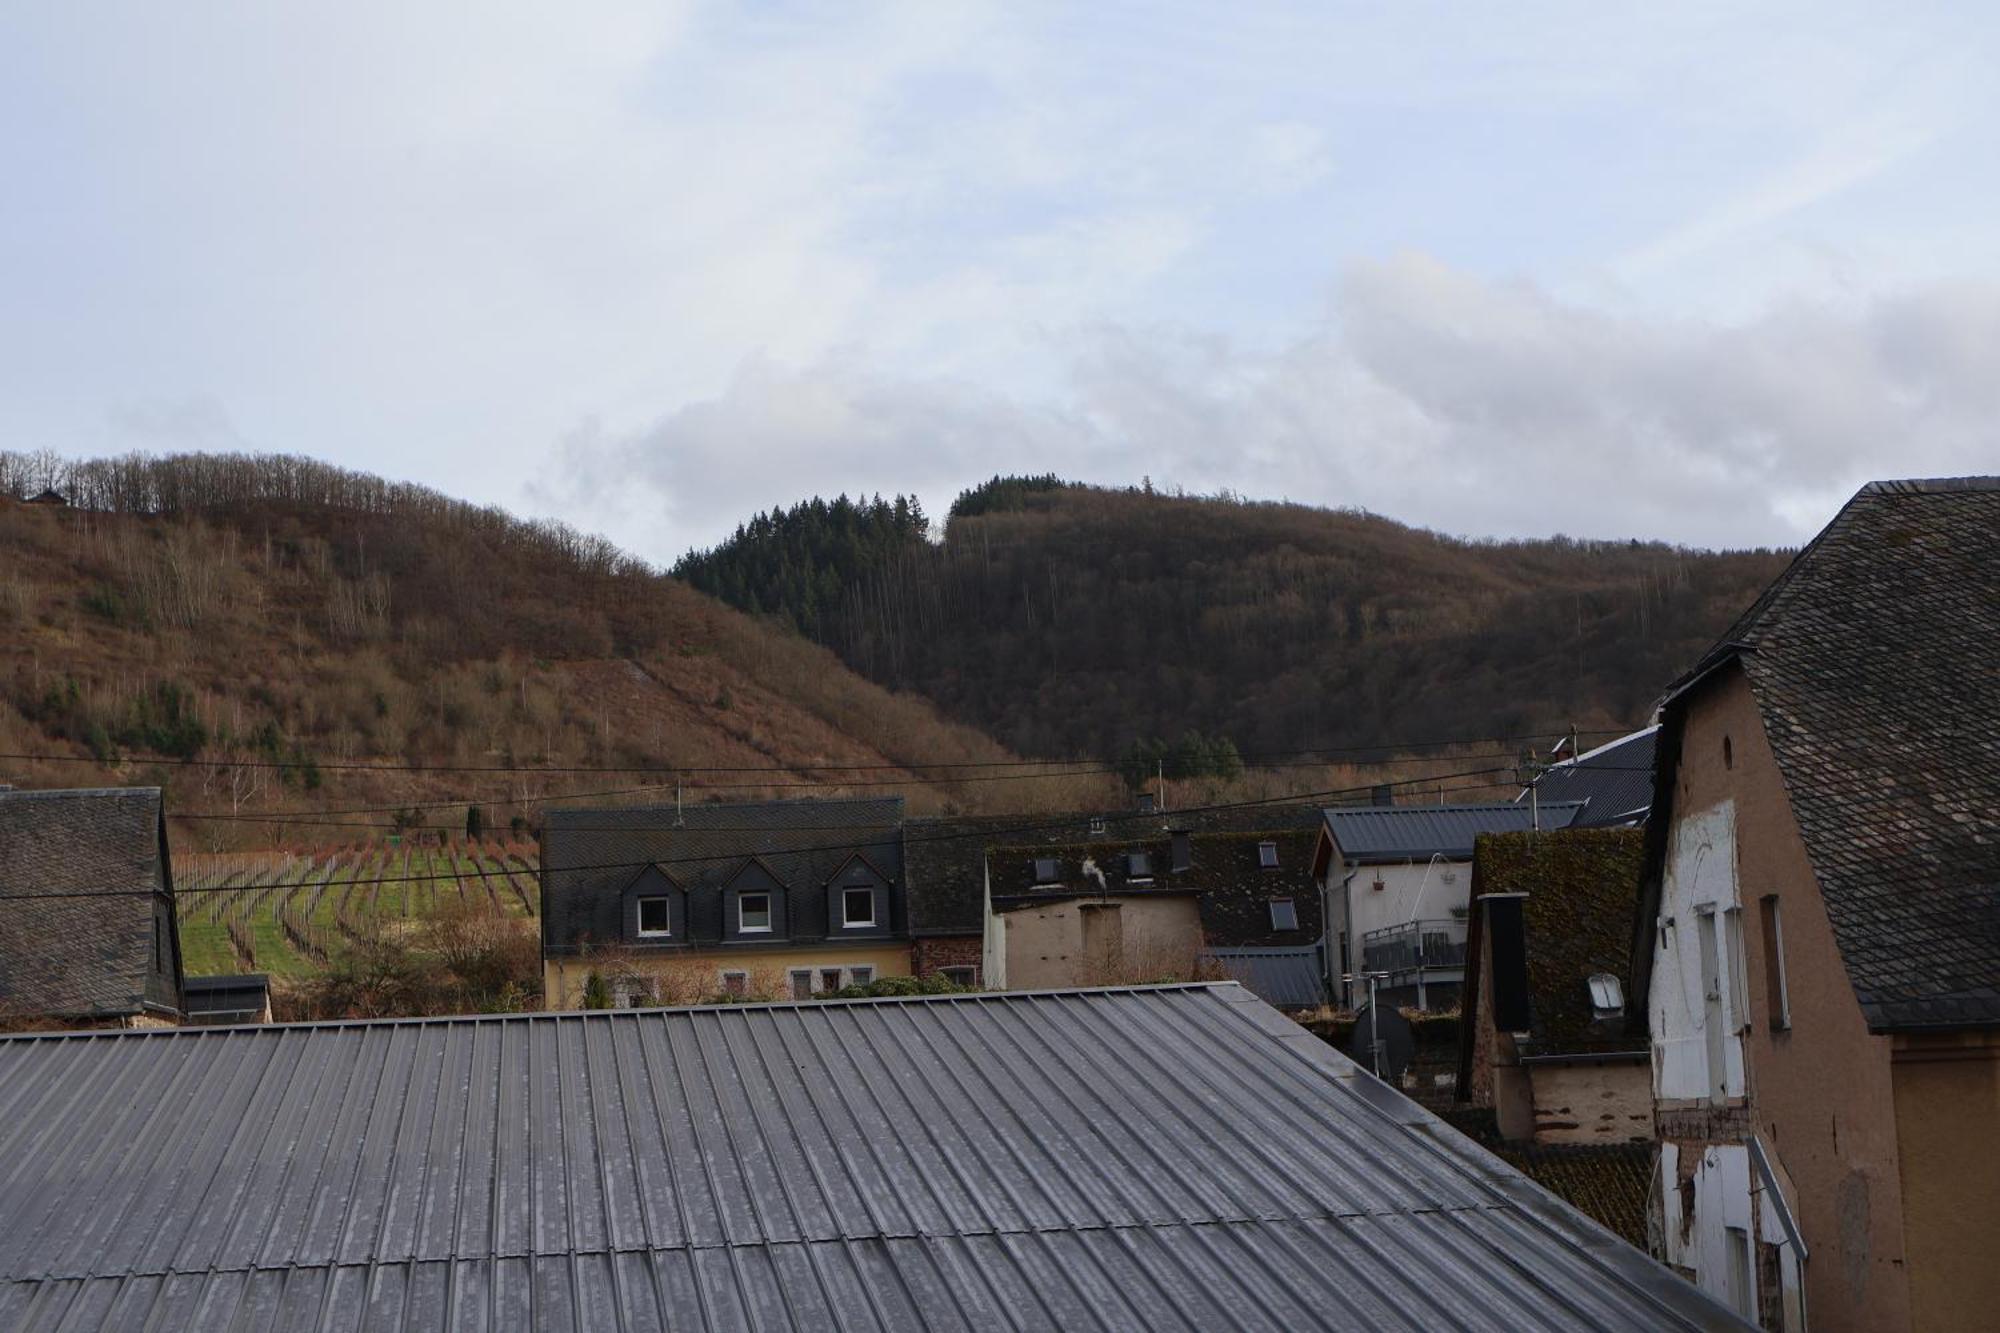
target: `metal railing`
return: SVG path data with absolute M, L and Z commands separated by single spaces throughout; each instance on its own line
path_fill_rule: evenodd
M 1374 973 L 1403 973 L 1442 968 L 1464 968 L 1466 948 L 1466 921 L 1453 919 L 1411 921 L 1403 925 L 1368 932 L 1362 936 L 1363 970 Z

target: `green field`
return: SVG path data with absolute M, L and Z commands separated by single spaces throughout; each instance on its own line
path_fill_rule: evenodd
M 217 854 L 176 854 L 174 874 L 184 969 L 191 976 L 262 971 L 278 979 L 297 979 L 319 972 L 347 941 L 366 931 L 397 928 L 453 901 L 514 917 L 533 917 L 539 907 L 536 852 L 532 844 L 495 840 L 440 839 L 430 837 Z

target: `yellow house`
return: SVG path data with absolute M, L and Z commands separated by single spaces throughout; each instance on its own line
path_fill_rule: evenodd
M 714 998 L 803 998 L 911 971 L 900 797 L 676 806 L 551 810 L 541 843 L 544 997 L 549 1008 L 692 1003 Z

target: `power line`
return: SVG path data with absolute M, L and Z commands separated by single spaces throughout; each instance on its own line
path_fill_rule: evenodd
M 1090 816 L 1110 824 L 1298 804 L 1369 793 L 1380 787 L 1453 781 L 1513 771 L 1509 769 L 1492 768 L 1379 784 L 1371 784 L 1200 806 L 1171 812 L 1133 811 Z M 527 873 L 522 871 L 474 872 L 433 873 L 335 881 L 331 879 L 270 884 L 226 885 L 186 891 L 190 893 L 268 892 L 304 888 L 434 882 L 501 873 Z M 993 838 L 1074 827 L 1075 817 L 999 828 L 978 828 L 913 837 L 897 829 L 904 846 L 976 838 Z M 744 852 L 699 855 L 559 867 L 562 872 L 626 869 L 636 865 L 691 865 L 740 859 Z M 45 900 L 124 896 L 152 896 L 158 891 L 149 888 L 128 890 L 83 890 L 42 893 L 0 893 L 0 901 Z M 872 844 L 849 840 L 835 843 L 771 849 L 768 854 L 794 856 L 823 852 L 834 853 Z M 671 826 L 622 826 L 615 832 L 671 832 Z

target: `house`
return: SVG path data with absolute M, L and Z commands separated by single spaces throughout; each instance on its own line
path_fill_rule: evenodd
M 1488 1155 L 1234 984 L 1012 995 L 1000 994 L 0 1039 L 0 1217 L 0 1326 L 32 1333 L 84 1327 L 469 1330 L 1020 1328 L 1712 1330 L 1744 1326 L 1704 1294 Z
M 1476 841 L 1460 1035 L 1459 1099 L 1494 1111 L 1502 1139 L 1542 1145 L 1610 1146 L 1621 1163 L 1631 1158 L 1625 1145 L 1640 1144 L 1649 1169 L 1653 1135 L 1650 1066 L 1642 1003 L 1631 999 L 1631 947 L 1644 859 L 1644 834 L 1633 828 L 1573 828 L 1553 831 L 1483 835 Z
M 1313 874 L 1320 888 L 1330 944 L 1328 988 L 1348 1008 L 1368 1001 L 1371 978 L 1380 1002 L 1420 1008 L 1448 1008 L 1455 1004 L 1463 975 L 1470 868 L 1476 838 L 1482 834 L 1566 827 L 1584 808 L 1574 801 L 1538 804 L 1381 805 L 1325 809 L 1314 855 Z
M 1662 1258 L 1713 1294 L 1773 1329 L 1862 1330 L 1991 1328 L 2000 1298 L 2000 949 L 2000 478 L 1876 483 L 1863 487 L 1664 700 L 1633 989 L 1648 1005 L 1660 1163 L 1656 1189 Z
M 1316 963 L 1322 934 L 1311 860 L 1314 832 L 1297 828 L 1208 831 L 1171 827 L 1140 837 L 1106 835 L 1082 841 L 993 848 L 987 853 L 989 885 L 985 968 L 991 986 L 1024 989 L 1191 977 L 1207 970 L 1229 975 L 1236 969 L 1268 983 L 1277 1000 L 1309 1008 L 1325 1001 L 1309 977 L 1302 997 L 1285 957 Z
M 43 1020 L 78 1026 L 173 1025 L 182 1013 L 181 960 L 161 791 L 157 787 L 44 791 L 0 790 L 0 1016 L 12 1021 Z
M 551 1009 L 589 1004 L 640 1005 L 715 997 L 805 997 L 910 972 L 909 916 L 904 876 L 901 797 L 722 804 L 550 810 L 543 831 L 540 860 L 545 996 Z
M 1569 759 L 1548 766 L 1516 799 L 1516 804 L 1577 801 L 1584 807 L 1569 825 L 1578 828 L 1644 825 L 1652 805 L 1655 738 L 1659 727 L 1652 725 Z

